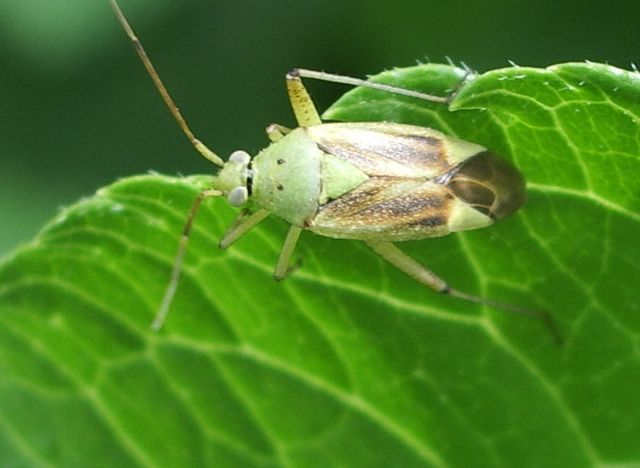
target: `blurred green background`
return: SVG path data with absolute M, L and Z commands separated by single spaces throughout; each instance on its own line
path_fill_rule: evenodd
M 360 77 L 396 66 L 412 65 L 417 61 L 463 61 L 478 71 L 507 66 L 510 59 L 521 65 L 544 66 L 562 61 L 583 60 L 606 62 L 628 69 L 631 62 L 640 62 L 640 1 L 630 0 L 603 2 L 599 0 L 565 1 L 551 0 L 495 1 L 407 0 L 401 2 L 348 0 L 336 1 L 306 1 L 121 0 L 121 4 L 159 71 L 197 135 L 223 156 L 240 147 L 254 153 L 266 144 L 263 128 L 270 122 L 294 125 L 284 90 L 284 73 L 294 66 L 307 67 Z M 0 1 L 0 99 L 3 107 L 0 129 L 0 255 L 29 238 L 62 207 L 121 177 L 153 170 L 171 174 L 206 173 L 214 168 L 192 150 L 165 109 L 105 0 L 45 0 L 13 1 Z M 321 110 L 346 89 L 338 85 L 314 83 L 309 86 Z

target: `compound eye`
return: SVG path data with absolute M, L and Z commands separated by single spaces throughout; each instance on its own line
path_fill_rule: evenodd
M 230 155 L 229 160 L 231 162 L 246 165 L 250 162 L 251 158 L 249 154 L 248 153 L 244 151 L 238 150 L 239 151 L 235 151 Z
M 231 206 L 237 207 L 241 206 L 245 204 L 248 198 L 248 191 L 247 187 L 243 186 L 239 186 L 234 188 L 228 193 L 227 198 L 228 201 Z

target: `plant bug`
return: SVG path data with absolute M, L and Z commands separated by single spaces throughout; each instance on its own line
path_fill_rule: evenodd
M 363 80 L 304 69 L 296 69 L 286 75 L 287 92 L 299 127 L 292 130 L 276 124 L 269 125 L 266 131 L 271 144 L 253 158 L 244 151 L 234 151 L 226 162 L 195 137 L 165 87 L 142 46 L 115 0 L 110 0 L 111 6 L 168 108 L 195 149 L 204 157 L 221 168 L 215 177 L 212 187 L 201 192 L 192 205 L 180 239 L 168 286 L 151 328 L 159 330 L 165 319 L 176 291 L 192 225 L 202 202 L 209 197 L 225 196 L 232 206 L 241 207 L 251 198 L 259 208 L 254 211 L 243 210 L 218 244 L 224 250 L 272 213 L 291 224 L 273 274 L 275 280 L 282 280 L 296 268 L 291 265 L 291 257 L 302 230 L 333 238 L 362 240 L 380 256 L 419 282 L 440 293 L 500 309 L 541 318 L 559 343 L 560 337 L 549 315 L 469 294 L 451 287 L 443 280 L 397 248 L 394 242 L 442 236 L 452 232 L 484 227 L 513 214 L 525 201 L 525 181 L 516 168 L 479 145 L 461 140 L 429 128 L 393 123 L 323 123 L 301 79 L 306 78 L 372 88 L 447 105 L 450 99 Z

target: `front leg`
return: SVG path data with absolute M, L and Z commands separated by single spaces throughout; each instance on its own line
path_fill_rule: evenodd
M 285 135 L 291 131 L 291 129 L 278 124 L 273 123 L 266 127 L 266 132 L 269 139 L 272 143 L 276 142 L 283 138 Z
M 226 249 L 243 235 L 267 217 L 271 213 L 267 210 L 261 209 L 252 214 L 249 209 L 243 209 L 229 228 L 225 233 L 217 246 L 222 250 Z

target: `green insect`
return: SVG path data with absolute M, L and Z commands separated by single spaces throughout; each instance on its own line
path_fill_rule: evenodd
M 362 240 L 383 258 L 421 283 L 439 292 L 473 302 L 541 318 L 559 340 L 551 319 L 547 314 L 493 301 L 457 290 L 397 248 L 393 242 L 442 236 L 452 232 L 484 227 L 508 216 L 525 202 L 525 181 L 516 168 L 479 145 L 458 139 L 429 128 L 393 123 L 323 123 L 300 78 L 309 78 L 367 87 L 446 104 L 449 98 L 433 96 L 414 91 L 311 70 L 297 69 L 286 75 L 287 92 L 299 127 L 293 130 L 274 124 L 266 129 L 271 144 L 253 158 L 244 151 L 236 151 L 225 162 L 195 137 L 177 108 L 115 0 L 110 0 L 112 7 L 169 109 L 192 144 L 201 155 L 221 167 L 210 189 L 202 191 L 195 200 L 188 216 L 179 245 L 169 284 L 151 328 L 157 330 L 162 326 L 177 288 L 188 239 L 194 219 L 203 200 L 210 197 L 225 196 L 232 206 L 241 207 L 251 199 L 258 209 L 252 212 L 243 210 L 218 245 L 224 250 L 269 215 L 274 214 L 291 224 L 273 274 L 275 280 L 282 280 L 296 268 L 291 263 L 292 254 L 302 231 L 308 230 L 327 237 Z

